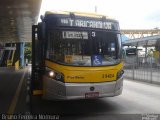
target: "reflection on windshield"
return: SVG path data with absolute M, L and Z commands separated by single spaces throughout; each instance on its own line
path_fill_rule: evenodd
M 73 65 L 84 66 L 91 66 L 91 57 L 89 56 L 73 55 L 66 55 L 65 58 L 65 63 Z
M 47 58 L 53 61 L 63 64 L 77 66 L 98 66 L 111 65 L 116 64 L 120 62 L 120 60 L 118 56 L 119 50 L 119 46 L 121 45 L 117 45 L 120 37 L 117 37 L 117 34 L 113 33 L 101 32 L 94 32 L 94 36 L 91 35 L 93 34 L 87 31 L 55 31 L 50 33 L 50 38 L 48 42 Z

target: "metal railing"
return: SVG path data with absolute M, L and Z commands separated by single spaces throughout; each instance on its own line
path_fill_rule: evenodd
M 125 70 L 124 77 L 127 78 L 135 80 L 139 80 L 148 82 L 152 83 L 156 83 L 160 84 L 160 64 L 158 63 L 159 61 L 154 59 L 153 57 L 139 57 L 139 58 L 135 56 L 131 57 L 131 55 L 129 58 L 126 57 L 124 61 L 125 61 L 124 70 Z M 128 58 L 129 60 L 127 60 Z

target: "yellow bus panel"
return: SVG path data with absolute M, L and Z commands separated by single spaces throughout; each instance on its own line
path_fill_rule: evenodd
M 64 75 L 64 82 L 71 83 L 92 83 L 112 81 L 116 80 L 117 76 L 117 72 L 122 69 L 123 65 L 123 63 L 117 64 L 119 65 L 109 66 L 93 67 L 82 67 L 68 66 L 60 65 L 47 60 L 46 59 L 45 64 L 48 68 L 50 68 L 59 72 L 60 70 Z

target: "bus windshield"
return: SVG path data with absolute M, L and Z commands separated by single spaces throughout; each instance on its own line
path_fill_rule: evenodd
M 121 55 L 120 51 L 121 47 L 121 39 L 120 34 L 114 33 L 115 32 L 99 31 L 91 31 L 83 30 L 85 31 L 75 30 L 53 30 L 49 32 L 48 37 L 48 43 L 46 57 L 50 60 L 60 64 L 76 66 L 104 66 L 118 64 L 120 61 Z

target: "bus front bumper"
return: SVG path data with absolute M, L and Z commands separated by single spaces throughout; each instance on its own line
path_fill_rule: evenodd
M 63 83 L 52 79 L 45 76 L 43 80 L 44 86 L 44 92 L 43 97 L 44 99 L 55 100 L 62 100 L 79 99 L 97 98 L 102 97 L 111 97 L 119 95 L 122 93 L 123 85 L 123 77 L 115 81 L 99 83 Z

